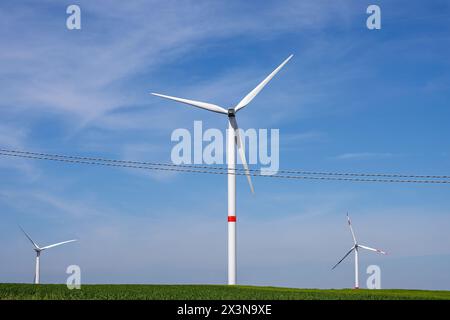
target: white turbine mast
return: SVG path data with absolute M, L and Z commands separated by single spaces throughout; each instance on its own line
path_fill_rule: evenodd
M 75 239 L 61 242 L 49 245 L 42 247 L 38 246 L 33 240 L 24 230 L 20 225 L 19 227 L 28 239 L 32 244 L 36 253 L 36 258 L 35 273 L 34 282 L 35 284 L 39 284 L 40 280 L 40 256 L 41 252 L 47 249 L 62 245 L 68 243 L 73 242 L 78 240 Z
M 355 265 L 355 284 L 354 288 L 359 290 L 359 266 L 358 253 L 359 248 L 365 249 L 366 250 L 376 252 L 384 255 L 388 254 L 386 252 L 379 249 L 372 248 L 367 246 L 358 244 L 355 234 L 352 227 L 351 220 L 347 212 L 347 219 L 348 223 L 352 236 L 354 244 L 351 248 L 337 264 L 333 266 L 332 270 L 334 269 L 343 261 L 354 251 L 355 259 L 354 261 Z
M 291 55 L 285 60 L 255 88 L 249 93 L 234 107 L 226 109 L 220 106 L 214 104 L 181 98 L 155 93 L 151 93 L 152 95 L 186 104 L 210 111 L 227 115 L 228 118 L 227 143 L 226 151 L 228 168 L 227 174 L 228 178 L 228 284 L 232 285 L 236 284 L 236 174 L 236 157 L 235 152 L 237 147 L 239 155 L 241 159 L 250 188 L 251 192 L 254 193 L 254 190 L 245 156 L 245 152 L 243 143 L 239 128 L 236 119 L 236 113 L 248 105 L 267 84 L 294 55 Z

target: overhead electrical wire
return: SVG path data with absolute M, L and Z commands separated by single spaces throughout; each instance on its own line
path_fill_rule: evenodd
M 229 169 L 224 166 L 216 166 L 210 165 L 206 166 L 202 165 L 173 164 L 169 163 L 149 162 L 109 159 L 105 158 L 91 157 L 73 156 L 54 154 L 43 153 L 24 151 L 4 149 L 0 149 L 0 152 L 4 153 L 8 153 L 27 155 L 57 158 L 81 160 L 93 161 L 108 162 L 123 164 L 154 166 L 176 167 L 214 170 L 221 170 L 228 171 Z M 346 176 L 384 177 L 403 178 L 437 179 L 450 179 L 450 175 L 423 175 L 401 174 L 373 173 L 359 173 L 337 172 L 323 172 L 287 169 L 274 170 L 264 169 L 265 172 L 270 173 L 285 173 L 294 174 L 317 175 Z M 244 171 L 244 168 L 237 168 L 231 170 L 240 171 Z M 250 172 L 257 172 L 261 169 L 249 169 Z
M 103 166 L 128 168 L 149 170 L 172 171 L 177 172 L 210 174 L 223 175 L 231 174 L 238 175 L 246 175 L 244 169 L 239 168 L 231 170 L 225 167 L 176 164 L 149 162 L 145 162 L 89 157 L 73 156 L 4 149 L 0 149 L 0 155 L 12 157 L 80 164 Z M 339 181 L 364 182 L 395 183 L 441 184 L 450 184 L 450 176 L 444 175 L 415 175 L 393 174 L 361 173 L 320 172 L 311 171 L 291 170 L 265 171 L 275 174 L 269 175 L 260 173 L 258 169 L 249 169 L 251 176 L 286 179 L 318 180 Z M 379 177 L 377 178 L 366 178 L 368 177 Z M 407 179 L 397 179 L 399 178 L 409 178 Z

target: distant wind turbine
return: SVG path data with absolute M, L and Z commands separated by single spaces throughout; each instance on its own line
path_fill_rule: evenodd
M 355 289 L 359 289 L 359 279 L 358 258 L 358 252 L 359 248 L 365 249 L 367 250 L 376 252 L 381 254 L 386 255 L 387 253 L 381 250 L 358 244 L 352 227 L 350 218 L 347 212 L 347 217 L 348 223 L 352 236 L 354 244 L 354 245 L 337 264 L 333 266 L 332 270 L 336 268 L 340 263 L 350 255 L 352 251 L 354 251 L 355 257 Z
M 236 120 L 236 113 L 248 105 L 267 84 L 294 55 L 291 55 L 283 62 L 257 86 L 249 93 L 234 107 L 226 109 L 220 106 L 214 104 L 181 98 L 155 93 L 151 94 L 159 97 L 172 100 L 210 111 L 227 115 L 228 119 L 227 141 L 227 145 L 226 149 L 228 169 L 227 173 L 228 177 L 228 284 L 232 285 L 236 284 L 236 174 L 235 166 L 236 164 L 235 148 L 237 147 L 252 194 L 254 190 L 245 156 L 245 152 L 243 143 Z
M 34 282 L 35 284 L 39 284 L 40 276 L 40 256 L 41 252 L 47 249 L 55 247 L 64 244 L 76 241 L 78 241 L 75 239 L 61 242 L 46 246 L 40 248 L 24 230 L 21 226 L 19 226 L 22 231 L 28 239 L 32 244 L 36 253 L 36 262 L 35 275 Z

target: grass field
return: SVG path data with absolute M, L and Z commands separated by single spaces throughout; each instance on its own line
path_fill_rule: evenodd
M 450 299 L 450 291 L 395 290 L 363 290 L 341 289 L 337 290 L 301 289 L 270 287 L 242 286 L 206 285 L 83 285 L 80 290 L 68 290 L 65 285 L 57 285 L 7 284 L 0 284 L 0 299 L 25 299 L 29 300 L 44 299 L 60 300 L 73 299 L 100 299 L 165 300 L 196 300 L 221 299 L 236 300 L 254 299 L 269 300 L 317 300 L 360 300 L 436 299 Z

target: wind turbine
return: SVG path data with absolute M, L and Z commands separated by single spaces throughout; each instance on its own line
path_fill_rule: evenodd
M 236 284 L 236 179 L 235 170 L 236 164 L 235 145 L 237 147 L 252 194 L 254 190 L 250 176 L 248 167 L 245 156 L 245 152 L 243 143 L 236 120 L 236 113 L 248 105 L 267 84 L 294 55 L 291 55 L 285 60 L 257 86 L 242 99 L 236 106 L 226 109 L 220 106 L 210 103 L 191 100 L 155 93 L 150 93 L 159 97 L 172 100 L 210 111 L 226 115 L 228 118 L 227 143 L 226 149 L 228 170 L 227 172 L 228 184 L 228 284 L 232 285 Z
M 349 256 L 352 251 L 354 251 L 355 257 L 355 289 L 359 289 L 359 279 L 358 258 L 358 252 L 359 248 L 361 248 L 367 250 L 376 252 L 381 254 L 386 255 L 387 253 L 381 250 L 358 244 L 352 227 L 350 218 L 347 212 L 347 217 L 348 223 L 352 236 L 354 244 L 354 245 L 337 264 L 333 266 L 332 270 L 336 268 L 341 262 Z
M 46 246 L 42 247 L 39 247 L 32 239 L 24 230 L 23 228 L 19 226 L 22 231 L 28 239 L 32 244 L 36 253 L 36 262 L 34 283 L 39 285 L 40 275 L 40 256 L 41 252 L 47 249 L 55 247 L 64 244 L 76 241 L 78 241 L 75 239 L 61 242 Z

